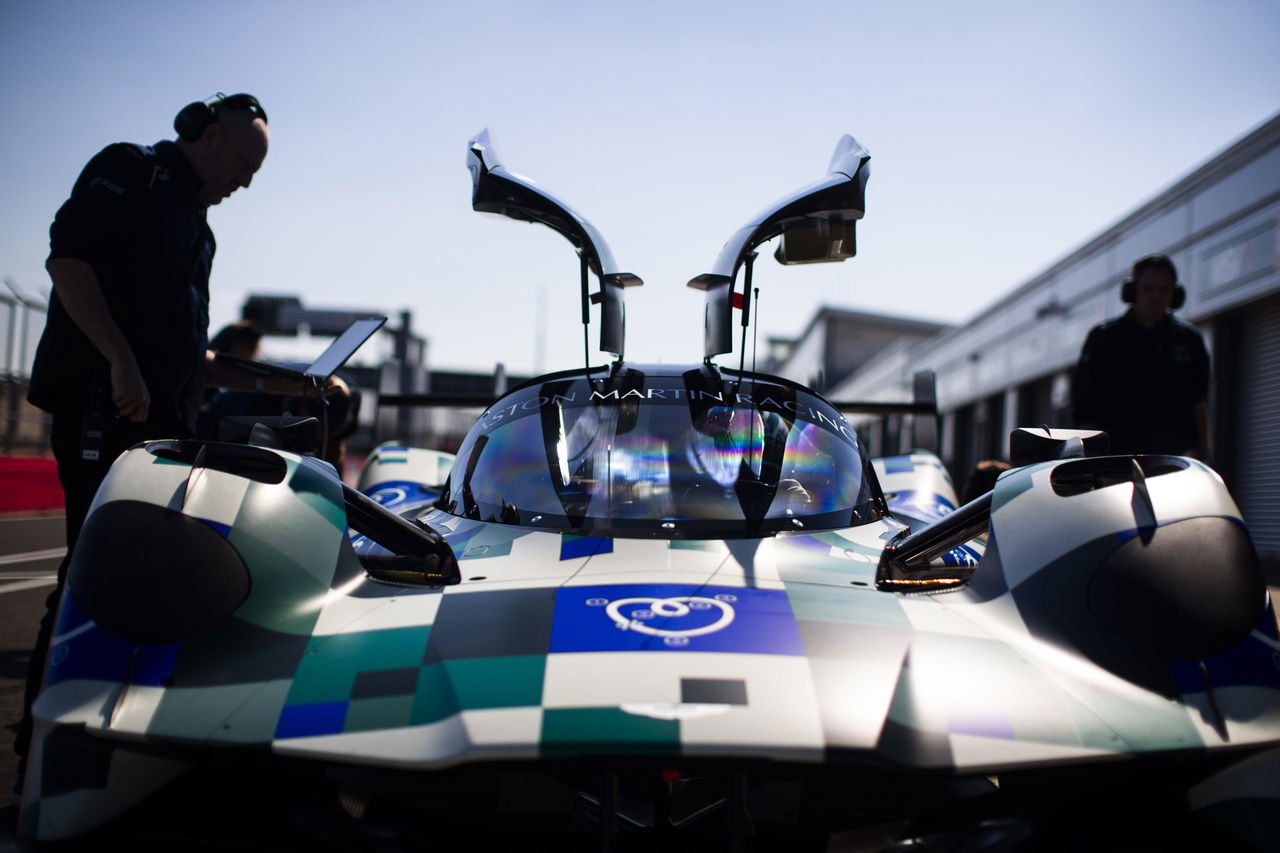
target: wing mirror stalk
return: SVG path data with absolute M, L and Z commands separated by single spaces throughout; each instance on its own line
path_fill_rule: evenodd
M 390 511 L 344 482 L 343 492 L 348 524 L 357 532 L 384 547 L 392 556 L 374 555 L 361 557 L 361 563 L 374 579 L 386 582 L 418 586 L 456 585 L 462 579 L 457 559 L 448 543 L 437 533 L 424 525 L 413 523 Z
M 989 492 L 938 521 L 891 543 L 883 552 L 877 576 L 877 587 L 883 590 L 910 591 L 929 591 L 957 586 L 965 582 L 973 572 L 973 567 L 936 567 L 931 565 L 933 560 L 985 533 L 989 525 L 993 493 Z

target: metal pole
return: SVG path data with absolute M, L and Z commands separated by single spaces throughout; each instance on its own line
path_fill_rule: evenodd
M 17 428 L 19 383 L 15 372 L 12 368 L 13 352 L 16 329 L 16 318 L 21 306 L 20 302 L 0 295 L 0 303 L 9 307 L 8 333 L 5 340 L 4 353 L 4 380 L 6 387 L 7 405 L 4 448 L 6 453 L 12 452 Z
M 589 263 L 585 252 L 580 252 L 580 271 L 581 309 L 584 339 L 584 368 L 590 369 L 589 345 L 589 308 L 590 298 L 588 293 L 589 287 Z
M 742 328 L 740 360 L 740 372 L 745 371 L 746 335 L 751 316 L 750 305 L 750 297 L 752 286 L 753 264 L 758 254 L 754 251 L 747 254 L 745 258 L 743 301 L 741 324 Z
M 4 362 L 4 376 L 10 376 L 14 375 L 12 368 L 12 355 L 16 333 L 16 320 L 21 303 L 4 296 L 0 296 L 0 304 L 9 305 L 9 313 L 8 332 L 5 343 Z
M 411 312 L 403 309 L 400 313 L 400 327 L 396 330 L 395 345 L 395 356 L 399 363 L 399 376 L 398 383 L 401 394 L 412 392 L 412 371 L 409 362 L 411 335 Z M 402 408 L 397 411 L 397 435 L 393 438 L 398 441 L 411 442 L 412 411 L 407 408 Z

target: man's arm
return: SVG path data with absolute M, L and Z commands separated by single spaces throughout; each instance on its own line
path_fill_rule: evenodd
M 233 363 L 217 359 L 217 354 L 212 350 L 206 350 L 206 384 L 215 387 L 244 391 L 258 391 L 280 396 L 307 396 L 311 391 L 305 380 L 274 373 L 265 375 L 249 371 Z M 320 392 L 324 397 L 345 390 L 345 383 L 336 376 L 326 381 L 320 388 Z
M 265 375 L 251 372 L 235 364 L 218 359 L 217 353 L 212 350 L 206 350 L 206 385 L 240 391 L 259 391 L 276 395 L 289 395 L 302 396 L 306 391 L 305 383 L 301 380 L 278 374 L 269 374 Z
M 142 422 L 148 417 L 150 400 L 148 390 L 136 362 L 135 355 L 112 317 L 94 270 L 87 262 L 72 258 L 50 258 L 46 264 L 55 292 L 71 319 L 109 363 L 112 401 L 119 413 L 133 422 Z

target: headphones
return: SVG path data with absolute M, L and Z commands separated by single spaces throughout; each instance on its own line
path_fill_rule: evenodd
M 174 128 L 181 140 L 188 142 L 195 142 L 201 137 L 205 129 L 218 121 L 218 114 L 223 108 L 249 112 L 266 123 L 268 119 L 264 109 L 254 96 L 242 93 L 229 96 L 218 93 L 204 100 L 191 103 L 181 109 L 174 119 Z
M 1177 282 L 1177 271 L 1172 261 L 1167 255 L 1159 254 L 1151 254 L 1141 258 L 1133 264 L 1130 274 L 1123 281 L 1121 291 L 1121 298 L 1123 302 L 1132 304 L 1136 299 L 1136 292 L 1137 282 L 1145 271 L 1149 269 L 1165 269 L 1170 272 L 1175 282 L 1170 303 L 1170 310 L 1177 310 L 1184 305 L 1186 298 L 1186 288 Z

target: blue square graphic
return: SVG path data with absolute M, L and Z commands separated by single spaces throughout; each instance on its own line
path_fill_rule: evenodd
M 785 591 L 732 587 L 659 584 L 655 585 L 611 585 L 562 587 L 557 591 L 550 647 L 550 653 L 610 651 L 690 651 L 765 654 L 804 655 L 803 644 Z
M 612 538 L 596 537 L 582 537 L 566 534 L 562 535 L 560 560 L 565 560 L 604 554 L 613 553 L 613 542 Z
M 914 465 L 909 455 L 902 455 L 900 456 L 888 457 L 883 459 L 884 466 L 887 474 L 910 473 L 914 472 Z
M 131 657 L 137 646 L 102 630 L 81 610 L 68 588 L 63 593 L 55 630 L 49 646 L 49 668 L 45 684 L 49 686 L 69 680 L 82 679 L 122 682 L 128 677 Z
M 342 733 L 347 710 L 348 701 L 319 703 L 283 707 L 278 723 L 275 738 L 282 739 Z

